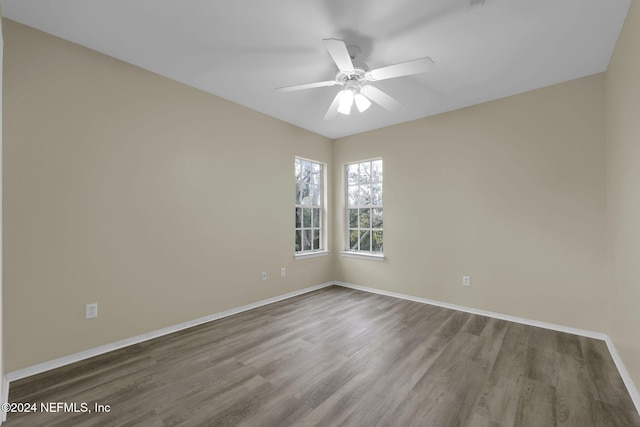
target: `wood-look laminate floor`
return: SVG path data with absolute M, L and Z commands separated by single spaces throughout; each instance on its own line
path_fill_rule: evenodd
M 640 426 L 640 419 L 604 342 L 423 304 L 337 287 L 330 287 L 93 358 L 10 384 L 11 402 L 60 402 L 110 405 L 110 413 L 59 413 L 9 414 L 6 426 L 199 426 L 511 426 Z

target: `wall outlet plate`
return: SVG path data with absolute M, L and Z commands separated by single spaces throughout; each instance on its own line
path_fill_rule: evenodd
M 262 281 L 266 281 L 267 279 L 267 272 L 262 272 L 261 275 L 261 279 Z
M 99 317 L 98 316 L 98 304 L 96 303 L 86 304 L 86 319 L 90 319 Z
M 281 277 L 285 277 L 286 275 L 286 271 L 285 267 L 282 267 L 281 270 Z
M 471 280 L 470 276 L 463 276 L 463 286 L 467 287 L 471 286 Z

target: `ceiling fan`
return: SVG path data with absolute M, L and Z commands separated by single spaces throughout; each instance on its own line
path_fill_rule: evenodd
M 427 72 L 432 69 L 434 63 L 431 58 L 425 57 L 372 70 L 365 64 L 355 60 L 361 50 L 356 46 L 347 47 L 344 41 L 336 39 L 323 39 L 326 48 L 339 70 L 334 80 L 275 88 L 276 92 L 286 92 L 321 87 L 326 87 L 339 85 L 344 88 L 335 97 L 323 119 L 328 120 L 335 118 L 338 113 L 349 115 L 355 102 L 358 111 L 362 112 L 369 108 L 372 101 L 390 111 L 396 110 L 401 106 L 399 102 L 384 92 L 368 83 L 383 80 Z

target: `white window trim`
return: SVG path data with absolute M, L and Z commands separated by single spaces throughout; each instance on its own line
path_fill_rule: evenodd
M 350 251 L 342 251 L 340 256 L 351 258 L 355 258 L 371 260 L 380 261 L 384 261 L 385 258 L 384 253 L 357 252 Z
M 318 250 L 320 251 L 309 252 L 295 253 L 294 258 L 296 260 L 300 260 L 304 259 L 320 257 L 329 255 L 329 251 L 327 250 Z
M 346 167 L 349 165 L 356 164 L 378 160 L 383 160 L 383 157 L 375 157 L 367 159 L 345 163 L 342 166 L 344 182 L 344 197 L 346 209 L 344 209 L 345 230 L 347 230 L 344 236 L 344 244 L 347 249 L 340 252 L 341 256 L 355 258 L 367 259 L 379 261 L 384 261 L 384 252 L 353 251 L 349 250 L 349 219 L 348 212 L 349 208 L 348 199 L 348 179 L 346 176 Z M 383 205 L 370 205 L 370 208 L 382 208 L 384 211 L 384 202 Z M 384 188 L 384 171 L 383 174 L 383 179 L 382 183 Z
M 320 201 L 320 227 L 318 228 L 320 231 L 320 249 L 296 252 L 294 248 L 294 260 L 311 258 L 328 255 L 328 251 L 327 247 L 328 241 L 328 231 L 327 227 L 328 223 L 327 218 L 327 184 L 328 180 L 327 173 L 327 164 L 323 162 L 299 156 L 294 156 L 294 165 L 296 160 L 305 161 L 321 165 L 322 174 L 320 188 L 321 188 Z M 295 204 L 293 205 L 297 208 L 304 208 L 309 206 L 299 206 Z M 313 208 L 313 206 L 308 207 Z

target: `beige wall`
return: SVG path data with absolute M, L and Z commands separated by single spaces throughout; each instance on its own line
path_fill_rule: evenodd
M 611 318 L 609 333 L 636 385 L 640 387 L 640 3 L 634 0 L 619 38 L 606 75 L 607 173 L 606 179 L 607 191 L 607 222 L 609 277 L 608 293 L 611 299 Z
M 330 257 L 293 261 L 293 162 L 296 155 L 330 163 L 332 141 L 253 111 L 11 21 L 5 21 L 4 139 L 5 345 L 5 364 L 7 372 L 146 332 L 331 280 Z M 85 303 L 99 302 L 99 318 L 88 321 L 84 319 Z M 261 270 L 270 273 L 268 282 L 259 281 Z M 280 267 L 287 267 L 287 277 L 280 278 Z
M 606 293 L 604 287 L 604 76 L 600 74 L 456 111 L 337 140 L 334 145 L 334 178 L 337 192 L 335 208 L 336 224 L 334 239 L 337 251 L 343 249 L 344 199 L 342 169 L 344 163 L 380 156 L 384 159 L 385 262 L 337 257 L 336 280 L 482 309 L 584 329 L 604 332 L 606 323 Z M 462 288 L 462 275 L 471 275 L 472 287 Z

